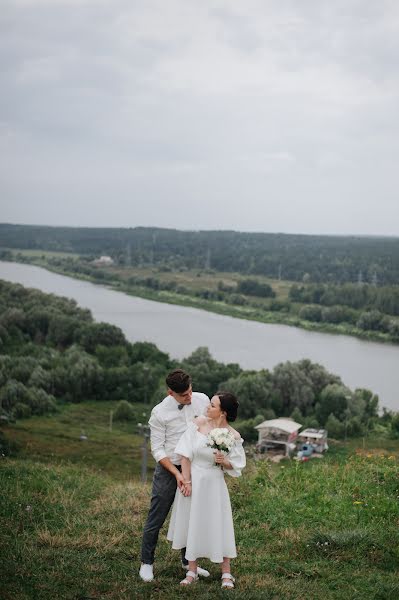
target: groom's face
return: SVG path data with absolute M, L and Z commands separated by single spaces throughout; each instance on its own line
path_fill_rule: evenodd
M 177 393 L 170 389 L 168 389 L 168 393 L 178 402 L 181 404 L 191 404 L 192 394 L 192 387 L 190 384 L 190 386 L 185 392 Z

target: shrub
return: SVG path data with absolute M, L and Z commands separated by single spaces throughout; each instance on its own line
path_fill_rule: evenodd
M 17 419 L 29 418 L 31 416 L 32 412 L 31 407 L 26 404 L 18 402 L 14 407 L 13 412 L 13 416 Z
M 299 312 L 299 318 L 314 322 L 320 322 L 322 319 L 322 310 L 319 306 L 313 305 L 309 305 L 302 307 Z
M 129 402 L 125 400 L 121 400 L 118 404 L 115 410 L 114 415 L 114 419 L 117 421 L 131 421 L 135 419 L 134 410 L 132 406 Z

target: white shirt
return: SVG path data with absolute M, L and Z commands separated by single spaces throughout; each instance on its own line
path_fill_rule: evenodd
M 149 421 L 151 436 L 151 451 L 154 458 L 157 462 L 166 457 L 170 459 L 173 464 L 180 465 L 180 457 L 174 451 L 181 437 L 195 417 L 205 414 L 210 401 L 207 395 L 199 392 L 193 392 L 192 397 L 191 404 L 185 405 L 179 410 L 179 404 L 172 396 L 168 396 L 161 402 L 153 408 Z

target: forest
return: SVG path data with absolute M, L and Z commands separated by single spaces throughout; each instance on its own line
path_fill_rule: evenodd
M 311 283 L 367 283 L 375 285 L 393 285 L 399 283 L 399 238 L 355 236 L 326 236 L 271 233 L 250 233 L 230 231 L 183 231 L 150 227 L 124 228 L 79 228 L 0 224 L 0 247 L 5 248 L 40 250 L 75 253 L 88 256 L 110 255 L 119 265 L 138 266 L 152 265 L 166 270 L 191 269 L 212 269 L 216 271 L 235 272 L 247 275 L 260 275 L 280 280 Z
M 75 301 L 5 282 L 0 280 L 0 411 L 3 419 L 17 419 L 54 412 L 60 404 L 81 402 L 87 400 L 119 400 L 115 418 L 130 419 L 129 407 L 138 402 L 146 402 L 150 408 L 165 396 L 164 377 L 170 369 L 180 366 L 192 374 L 194 388 L 211 396 L 219 389 L 229 390 L 237 394 L 240 402 L 240 431 L 246 440 L 256 439 L 254 426 L 265 419 L 280 416 L 290 416 L 304 425 L 327 428 L 331 436 L 338 438 L 363 435 L 375 430 L 393 437 L 399 436 L 399 414 L 384 411 L 383 415 L 378 415 L 378 398 L 370 390 L 360 389 L 352 391 L 335 375 L 327 372 L 322 366 L 305 360 L 295 363 L 288 362 L 277 365 L 273 370 L 245 371 L 236 364 L 224 364 L 213 359 L 207 348 L 199 348 L 181 362 L 177 362 L 149 342 L 129 342 L 120 329 L 110 324 L 94 322 L 90 312 L 77 306 Z

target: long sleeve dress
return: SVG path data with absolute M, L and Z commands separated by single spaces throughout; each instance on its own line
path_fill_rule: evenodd
M 241 476 L 241 470 L 246 466 L 246 459 L 242 439 L 237 439 L 227 458 L 233 468 L 228 470 L 224 470 L 215 464 L 213 449 L 207 446 L 207 436 L 199 431 L 196 423 L 191 423 L 181 438 L 176 448 L 176 453 L 189 459 L 191 463 L 192 496 L 186 497 L 177 489 L 167 537 L 172 543 L 172 548 L 177 549 L 186 548 L 186 560 L 195 560 L 199 558 L 207 558 L 216 563 L 223 563 L 223 557 L 233 558 L 237 557 L 230 499 L 224 476 L 224 472 L 236 477 Z

